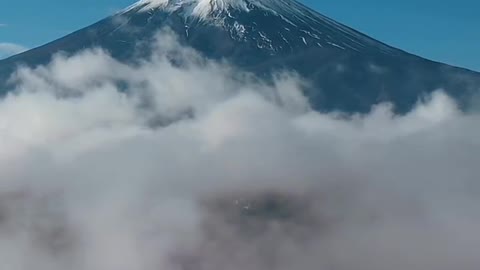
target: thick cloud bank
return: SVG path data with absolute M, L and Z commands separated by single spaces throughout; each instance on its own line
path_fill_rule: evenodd
M 47 66 L 34 69 L 20 68 L 14 77 L 17 87 L 0 102 L 0 268 L 8 270 L 138 270 L 262 270 L 266 269 L 425 270 L 477 269 L 480 264 L 480 213 L 479 209 L 480 143 L 479 115 L 460 112 L 455 103 L 440 91 L 421 101 L 411 113 L 400 116 L 393 114 L 388 104 L 379 105 L 366 115 L 321 114 L 312 110 L 300 90 L 302 81 L 294 75 L 279 75 L 274 84 L 259 81 L 251 75 L 238 72 L 226 64 L 213 63 L 178 45 L 173 37 L 163 33 L 155 44 L 157 51 L 148 60 L 130 65 L 119 63 L 100 50 L 86 51 L 70 57 L 58 56 Z

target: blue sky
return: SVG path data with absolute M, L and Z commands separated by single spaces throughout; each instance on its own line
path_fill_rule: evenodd
M 409 0 L 395 1 L 373 0 L 337 0 L 333 1 L 303 0 L 304 3 L 322 13 L 384 42 L 408 51 L 431 59 L 480 71 L 480 18 L 478 14 L 480 9 L 480 0 L 446 0 L 442 1 L 434 0 Z M 12 1 L 0 9 L 0 56 L 25 48 L 31 48 L 55 39 L 94 22 L 136 1 L 133 0 L 83 0 L 79 1 L 69 0 L 23 0 L 21 1 Z

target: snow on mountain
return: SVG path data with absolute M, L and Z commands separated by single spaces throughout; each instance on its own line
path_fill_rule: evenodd
M 176 10 L 183 7 L 189 7 L 191 12 L 187 15 L 202 17 L 205 18 L 212 14 L 233 9 L 248 12 L 254 7 L 275 12 L 282 10 L 291 12 L 295 12 L 295 7 L 291 4 L 295 2 L 285 0 L 140 0 L 125 10 L 131 10 L 129 9 L 140 7 L 140 11 L 145 11 L 149 9 L 161 8 L 172 11 Z
M 188 7 L 189 11 L 188 16 L 196 16 L 201 18 L 205 18 L 209 15 L 213 13 L 218 12 L 225 11 L 232 8 L 247 11 L 249 10 L 247 4 L 244 0 L 141 0 L 125 10 L 134 9 L 140 7 L 140 11 L 146 11 L 152 9 L 160 8 L 171 11 L 174 11 L 182 7 Z M 261 1 L 254 1 L 255 4 Z

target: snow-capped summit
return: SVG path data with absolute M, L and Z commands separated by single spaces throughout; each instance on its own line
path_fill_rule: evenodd
M 268 51 L 272 54 L 282 51 L 314 46 L 321 47 L 332 47 L 336 49 L 363 51 L 375 50 L 384 53 L 396 54 L 397 50 L 370 38 L 352 29 L 338 23 L 316 12 L 293 0 L 141 0 L 124 10 L 121 14 L 166 12 L 171 16 L 179 16 L 190 21 L 190 25 L 197 20 L 205 24 L 211 24 L 222 27 L 229 31 L 232 39 L 256 43 L 258 47 Z M 275 24 L 276 28 L 270 28 L 271 24 Z M 268 20 L 272 23 L 265 24 Z M 260 19 L 263 23 L 259 24 Z
M 373 104 L 387 100 L 397 106 L 397 110 L 404 111 L 412 107 L 421 95 L 441 88 L 461 100 L 467 100 L 472 91 L 480 87 L 480 74 L 430 61 L 387 45 L 325 16 L 294 0 L 141 0 L 121 12 L 51 43 L 10 58 L 0 62 L 0 88 L 17 64 L 37 65 L 47 63 L 53 54 L 59 51 L 73 53 L 83 49 L 98 46 L 108 50 L 112 56 L 121 61 L 133 61 L 140 56 L 134 53 L 137 43 L 150 40 L 159 30 L 167 27 L 177 34 L 182 43 L 195 49 L 208 58 L 227 60 L 238 68 L 266 77 L 280 70 L 294 71 L 310 82 L 305 90 L 314 108 L 321 110 L 341 110 L 353 112 L 363 112 L 369 110 Z
M 126 9 L 126 11 L 139 8 L 140 12 L 149 10 L 150 9 L 164 9 L 170 11 L 174 11 L 180 8 L 187 8 L 189 11 L 187 16 L 196 16 L 201 18 L 205 18 L 214 13 L 222 12 L 231 9 L 239 9 L 244 11 L 248 11 L 248 3 L 244 0 L 141 0 Z M 256 1 L 252 1 L 253 4 L 257 4 L 260 2 L 270 2 L 267 0 L 258 0 Z
M 298 3 L 290 0 L 140 0 L 125 10 L 140 7 L 142 11 L 150 9 L 161 8 L 172 10 L 187 6 L 191 8 L 191 15 L 204 16 L 209 15 L 207 14 L 232 9 L 236 9 L 248 12 L 252 7 L 261 8 L 267 10 L 276 11 L 285 10 L 294 11 Z
M 308 14 L 304 13 L 304 6 L 295 1 L 289 0 L 140 0 L 126 9 L 125 12 L 135 8 L 138 12 L 143 12 L 154 9 L 163 9 L 172 12 L 181 9 L 186 10 L 185 16 L 195 16 L 201 18 L 207 18 L 210 16 L 217 16 L 223 12 L 227 12 L 234 10 L 245 12 L 248 12 L 254 9 L 261 9 L 265 11 L 283 15 L 290 14 L 295 14 L 299 16 L 308 16 Z

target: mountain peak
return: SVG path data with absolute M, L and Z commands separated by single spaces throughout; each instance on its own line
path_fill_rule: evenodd
M 163 9 L 172 12 L 177 10 L 181 8 L 187 10 L 188 10 L 187 15 L 190 16 L 194 16 L 204 18 L 211 14 L 227 10 L 232 8 L 247 11 L 249 10 L 247 0 L 141 0 L 136 3 L 128 8 L 127 10 L 137 9 L 140 13 L 146 11 L 153 9 Z M 252 3 L 258 3 L 263 2 L 258 0 L 256 1 L 252 1 Z M 267 0 L 262 0 L 264 1 L 269 1 Z
M 164 27 L 170 29 L 183 45 L 193 48 L 208 59 L 227 61 L 240 70 L 251 72 L 267 79 L 278 72 L 288 71 L 296 73 L 306 81 L 305 91 L 314 109 L 359 112 L 368 111 L 372 105 L 382 101 L 390 101 L 400 111 L 406 111 L 414 105 L 420 96 L 440 88 L 460 99 L 468 100 L 468 94 L 476 89 L 480 83 L 479 74 L 432 62 L 387 45 L 323 15 L 295 0 L 140 0 L 125 10 L 51 43 L 0 62 L 0 88 L 7 83 L 19 64 L 34 66 L 48 63 L 54 54 L 61 51 L 72 54 L 88 48 L 101 47 L 110 53 L 114 58 L 127 63 L 133 63 L 148 56 L 152 49 L 146 46 Z
M 289 0 L 140 0 L 126 9 L 125 11 L 135 10 L 139 12 L 145 12 L 151 10 L 160 9 L 171 12 L 182 10 L 184 15 L 188 17 L 190 16 L 197 17 L 201 19 L 205 19 L 208 17 L 219 15 L 227 11 L 232 10 L 247 12 L 256 9 L 260 9 L 268 11 L 275 14 L 281 14 L 286 12 L 291 13 L 301 13 L 302 5 L 295 1 Z
M 257 45 L 254 46 L 267 50 L 271 54 L 275 54 L 280 51 L 311 47 L 325 47 L 359 52 L 373 50 L 388 54 L 398 54 L 399 51 L 387 46 L 333 20 L 326 17 L 294 0 L 140 0 L 126 9 L 121 13 L 129 15 L 136 14 L 154 14 L 158 12 L 192 19 L 185 22 L 194 22 L 198 20 L 213 25 L 222 27 L 229 32 L 232 39 L 245 42 L 249 40 Z M 187 36 L 191 27 L 186 24 L 185 29 Z

